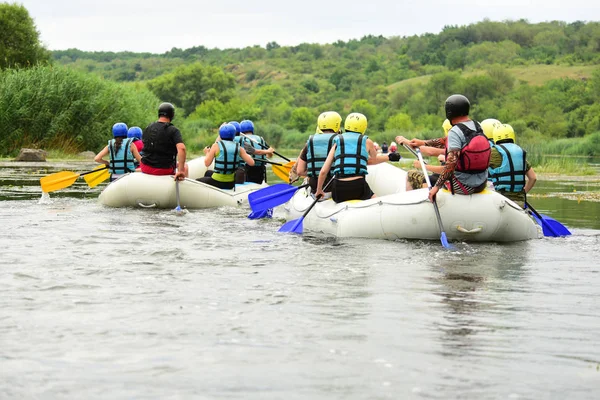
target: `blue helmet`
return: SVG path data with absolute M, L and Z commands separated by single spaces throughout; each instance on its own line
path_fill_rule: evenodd
M 219 135 L 222 140 L 231 140 L 235 137 L 236 131 L 235 126 L 229 123 L 225 124 L 223 124 L 219 129 Z
M 129 128 L 127 135 L 128 138 L 131 138 L 142 139 L 142 129 L 139 127 L 136 126 Z
M 126 124 L 121 122 L 117 123 L 115 123 L 112 128 L 113 137 L 127 137 L 128 133 L 128 128 Z
M 242 120 L 240 124 L 240 129 L 242 133 L 249 132 L 255 133 L 254 132 L 254 125 L 252 121 L 248 120 Z
M 236 136 L 238 136 L 241 131 L 240 123 L 236 121 L 230 121 L 229 124 L 233 125 L 235 127 L 236 131 Z

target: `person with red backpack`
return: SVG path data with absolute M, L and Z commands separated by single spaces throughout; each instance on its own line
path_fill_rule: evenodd
M 438 191 L 445 186 L 455 194 L 468 195 L 481 192 L 486 188 L 491 150 L 490 144 L 479 123 L 470 119 L 468 115 L 470 110 L 470 101 L 464 96 L 457 93 L 448 97 L 445 103 L 445 113 L 452 126 L 448 133 L 446 144 L 446 160 L 444 168 L 436 182 L 429 192 L 429 199 L 433 202 Z

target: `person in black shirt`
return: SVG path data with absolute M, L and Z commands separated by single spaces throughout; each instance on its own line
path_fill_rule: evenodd
M 175 107 L 170 103 L 163 103 L 159 106 L 158 113 L 158 121 L 154 122 L 147 126 L 143 133 L 142 139 L 144 146 L 144 152 L 140 166 L 142 172 L 154 175 L 169 175 L 174 174 L 176 180 L 182 180 L 188 176 L 188 167 L 186 163 L 186 148 L 181 136 L 181 132 L 171 123 L 175 114 Z

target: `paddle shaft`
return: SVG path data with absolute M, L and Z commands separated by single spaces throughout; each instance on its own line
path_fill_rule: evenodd
M 242 133 L 240 133 L 240 135 L 245 137 L 258 144 L 264 149 L 268 149 L 269 147 L 270 146 L 264 145 L 256 140 Z M 290 161 L 291 161 L 290 159 L 274 151 L 273 153 L 284 159 L 289 162 Z
M 546 222 L 542 216 L 533 208 L 529 202 L 525 201 L 525 203 L 530 210 L 537 216 L 544 226 L 548 228 L 553 235 L 557 237 L 562 235 L 557 234 L 554 230 L 550 225 L 550 224 Z
M 418 158 L 417 152 L 410 146 L 406 144 L 403 144 L 403 147 L 413 154 L 414 156 Z M 421 160 L 424 164 L 425 162 Z
M 100 168 L 90 171 L 89 171 L 79 174 L 79 176 L 82 176 L 96 172 L 102 171 L 102 170 L 110 168 L 106 164 L 104 167 Z
M 435 199 L 433 199 L 433 204 L 440 231 L 441 231 L 441 242 L 444 247 L 450 247 L 448 243 L 447 244 L 446 234 L 444 230 L 439 210 L 437 203 Z M 418 148 L 415 152 L 418 158 L 422 168 L 429 190 L 431 190 L 431 182 L 424 163 L 420 150 Z
M 267 160 L 265 160 L 253 158 L 255 161 L 262 162 L 279 166 L 285 166 L 287 165 L 283 164 Z

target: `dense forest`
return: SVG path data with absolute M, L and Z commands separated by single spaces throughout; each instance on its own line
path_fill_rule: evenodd
M 462 93 L 471 100 L 473 119 L 496 118 L 513 126 L 521 143 L 536 144 L 560 143 L 554 150 L 561 153 L 592 155 L 600 152 L 600 22 L 567 23 L 556 21 L 533 24 L 523 20 L 498 22 L 486 20 L 467 26 L 447 26 L 440 33 L 400 37 L 366 36 L 360 39 L 324 44 L 301 44 L 297 46 L 281 46 L 276 43 L 238 49 L 211 49 L 201 46 L 185 49 L 174 48 L 163 54 L 124 52 L 85 52 L 75 49 L 52 51 L 50 65 L 31 68 L 29 72 L 9 67 L 0 74 L 0 86 L 12 90 L 0 92 L 0 110 L 20 100 L 14 94 L 21 84 L 35 92 L 45 74 L 59 81 L 88 82 L 88 86 L 75 84 L 85 92 L 93 84 L 107 88 L 96 93 L 114 93 L 117 109 L 88 93 L 102 108 L 96 110 L 95 121 L 104 120 L 105 124 L 95 123 L 93 132 L 83 126 L 67 133 L 68 124 L 54 130 L 78 138 L 71 145 L 97 151 L 110 135 L 110 126 L 118 120 L 141 127 L 156 118 L 152 105 L 166 100 L 174 103 L 178 109 L 175 123 L 182 129 L 187 145 L 198 150 L 213 139 L 218 125 L 224 121 L 250 119 L 273 146 L 298 149 L 314 129 L 318 113 L 334 109 L 344 116 L 350 112 L 363 112 L 369 120 L 368 134 L 376 140 L 389 140 L 398 133 L 408 136 L 433 137 L 440 135 L 444 100 L 449 94 Z M 30 140 L 41 147 L 48 142 L 41 126 L 38 136 L 23 126 L 27 121 L 18 119 L 10 147 L 0 139 L 0 153 L 12 153 L 17 146 L 13 141 L 26 131 Z M 25 114 L 31 104 L 21 109 Z

